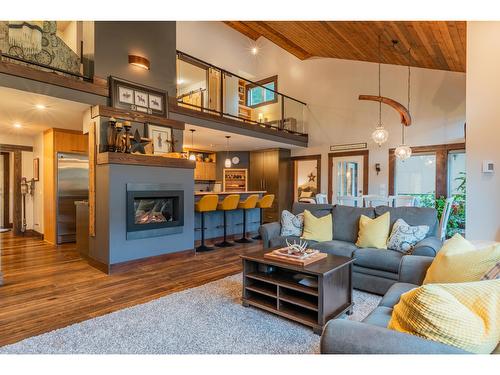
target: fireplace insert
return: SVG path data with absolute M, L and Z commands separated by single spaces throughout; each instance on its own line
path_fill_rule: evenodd
M 127 191 L 127 234 L 134 232 L 141 232 L 140 238 L 151 237 L 173 233 L 172 231 L 160 230 L 164 228 L 182 227 L 184 224 L 183 191 L 177 190 L 141 190 L 139 191 Z

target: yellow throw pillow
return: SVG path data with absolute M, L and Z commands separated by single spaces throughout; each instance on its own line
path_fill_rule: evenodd
M 306 210 L 304 212 L 304 224 L 303 233 L 301 238 L 307 240 L 312 240 L 320 242 L 332 240 L 333 228 L 332 216 L 333 215 L 329 214 L 320 218 L 315 217 L 310 211 Z
M 399 303 L 395 305 L 388 328 L 457 347 L 469 352 L 488 354 L 494 351 L 500 341 L 500 279 L 474 282 L 449 284 L 429 284 L 414 289 L 402 295 Z
M 457 233 L 455 236 L 446 242 L 436 256 L 427 271 L 423 284 L 438 283 L 458 283 L 463 282 L 478 281 L 500 261 L 500 244 L 495 244 L 482 249 L 476 249 L 473 245 Z
M 359 221 L 359 227 L 358 238 L 356 244 L 356 246 L 364 248 L 368 247 L 380 249 L 387 249 L 387 240 L 389 235 L 390 223 L 390 213 L 388 211 L 379 217 L 372 219 L 362 214 Z

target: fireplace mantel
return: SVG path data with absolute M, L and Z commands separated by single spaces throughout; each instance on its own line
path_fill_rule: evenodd
M 97 165 L 110 164 L 133 165 L 139 166 L 160 167 L 195 169 L 195 162 L 187 159 L 166 157 L 154 155 L 132 154 L 109 152 L 97 153 Z

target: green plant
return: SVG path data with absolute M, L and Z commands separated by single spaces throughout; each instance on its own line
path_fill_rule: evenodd
M 459 176 L 454 179 L 459 182 L 459 186 L 457 188 L 457 192 L 454 196 L 454 200 L 452 208 L 446 230 L 447 237 L 451 237 L 456 233 L 465 234 L 465 216 L 466 194 L 466 176 L 465 172 L 460 172 Z M 444 209 L 446 202 L 446 197 L 440 197 L 436 200 L 435 207 L 438 212 L 438 217 L 441 218 L 442 213 Z

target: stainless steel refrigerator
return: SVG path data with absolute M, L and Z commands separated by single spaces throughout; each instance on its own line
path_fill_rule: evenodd
M 75 201 L 88 200 L 89 181 L 88 172 L 89 164 L 87 155 L 72 153 L 57 153 L 57 215 L 56 219 L 57 227 L 57 244 L 76 241 L 76 212 Z

